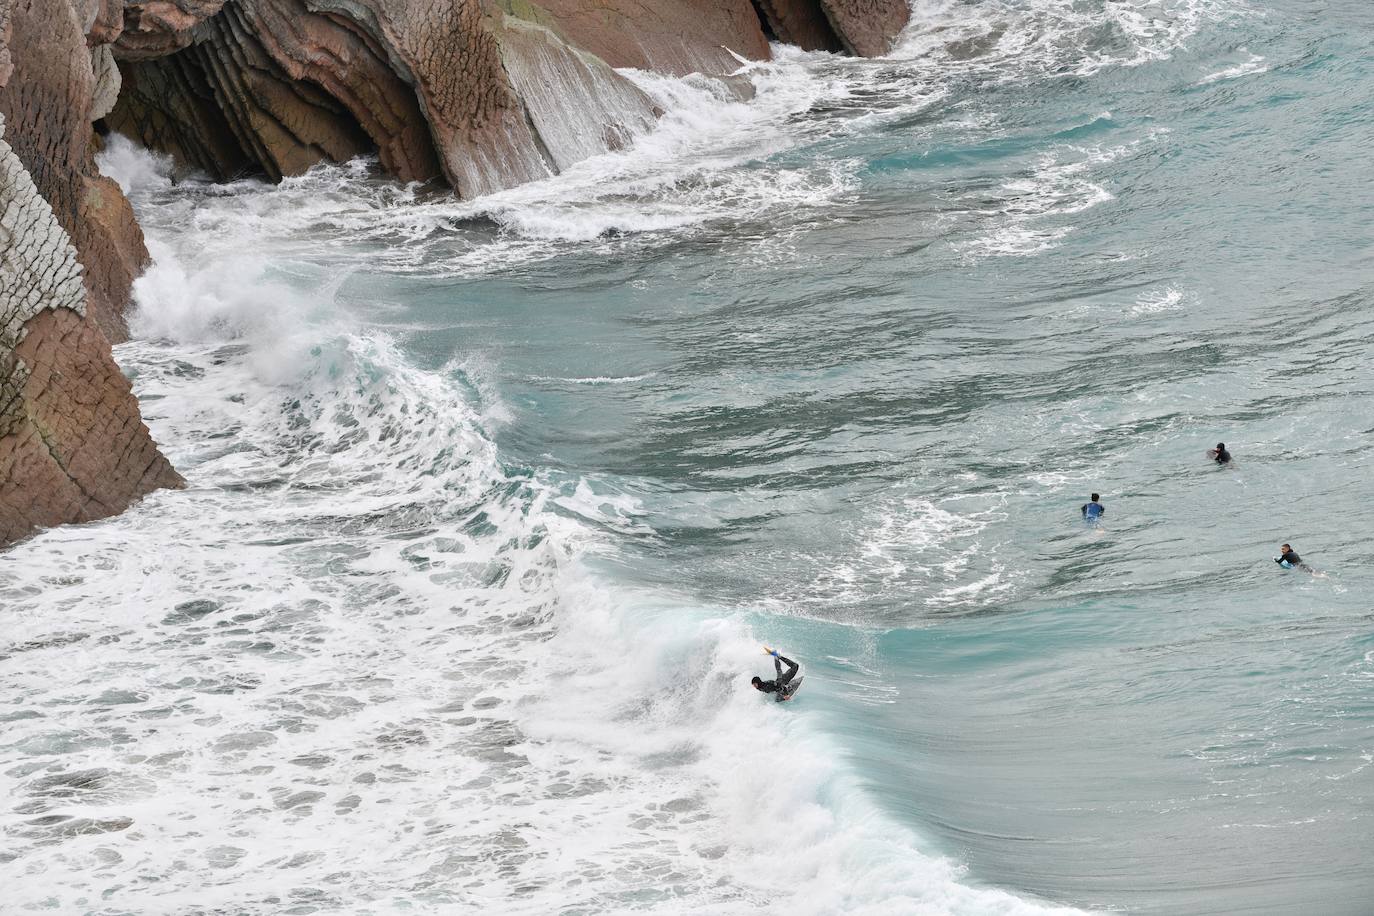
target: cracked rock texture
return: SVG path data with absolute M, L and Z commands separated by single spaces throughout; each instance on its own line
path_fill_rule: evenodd
M 156 487 L 181 485 L 181 479 L 157 449 L 143 423 L 129 383 L 113 361 L 108 341 L 87 317 L 88 295 L 74 246 L 13 149 L 4 139 L 4 120 L 0 117 L 0 547 L 13 542 L 38 527 L 98 519 L 121 511 L 131 502 Z
M 891 50 L 896 38 L 907 25 L 910 15 L 908 0 L 818 0 L 826 17 L 847 51 L 858 56 L 873 57 L 885 55 Z
M 652 125 L 657 113 L 645 95 L 596 55 L 570 41 L 558 18 L 539 8 L 486 5 L 480 0 L 232 0 L 222 5 L 188 3 L 183 17 L 150 18 L 148 4 L 136 4 L 138 28 L 128 23 L 115 47 L 126 86 L 108 120 L 110 126 L 174 157 L 178 163 L 223 179 L 258 170 L 274 179 L 299 174 L 320 161 L 342 161 L 375 149 L 384 170 L 406 181 L 442 178 L 462 196 L 470 197 L 552 175 L 576 161 L 617 148 Z M 664 38 L 661 56 L 667 68 L 693 61 L 719 68 L 738 65 L 716 42 L 728 37 L 726 30 L 693 43 L 656 23 Z M 768 50 L 748 0 L 710 0 L 704 7 L 732 6 L 749 28 L 750 49 L 765 56 Z M 169 20 L 176 33 L 158 36 L 156 23 Z M 613 63 L 646 63 L 643 52 Z M 157 58 L 160 47 L 175 52 Z
M 103 2 L 84 4 L 81 10 L 69 0 L 0 0 L 10 5 L 8 47 L 14 70 L 0 91 L 0 113 L 10 125 L 6 139 L 74 244 L 89 294 L 89 316 L 112 342 L 127 337 L 123 314 L 133 280 L 148 260 L 143 238 L 131 208 L 116 184 L 98 173 L 94 160 L 92 123 L 98 102 L 108 101 L 110 77 L 105 77 L 105 92 L 98 98 L 101 87 L 88 46 L 87 27 L 107 35 L 116 28 L 108 24 L 113 15 Z

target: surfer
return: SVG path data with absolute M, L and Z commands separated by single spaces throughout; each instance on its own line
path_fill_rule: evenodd
M 776 672 L 776 679 L 766 681 L 757 676 L 751 678 L 751 683 L 754 688 L 762 692 L 779 694 L 778 700 L 786 699 L 795 687 L 788 689 L 789 684 L 796 675 L 800 666 L 795 662 L 779 654 L 777 650 L 764 648 L 773 658 Z M 783 672 L 783 662 L 788 666 L 787 672 Z
M 1223 465 L 1228 464 L 1233 458 L 1222 442 L 1218 442 L 1215 448 L 1208 451 L 1208 456 L 1218 464 Z
M 1092 493 L 1090 502 L 1081 506 L 1081 511 L 1084 519 L 1090 522 L 1097 522 L 1105 513 L 1105 507 L 1099 503 L 1100 495 L 1097 493 Z
M 1274 558 L 1275 562 L 1285 568 L 1311 569 L 1301 559 L 1299 555 L 1293 550 L 1290 544 L 1286 543 L 1281 546 L 1281 552 L 1280 556 Z

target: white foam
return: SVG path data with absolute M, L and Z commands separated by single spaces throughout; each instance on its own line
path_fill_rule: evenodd
M 654 378 L 658 373 L 651 372 L 646 374 L 630 376 L 561 377 L 547 376 L 531 376 L 530 381 L 549 382 L 579 385 L 619 385 L 630 384 Z
M 757 642 L 733 609 L 701 607 L 688 596 L 629 591 L 595 573 L 608 531 L 634 532 L 643 523 L 635 502 L 591 480 L 564 486 L 505 467 L 487 429 L 500 419 L 499 394 L 483 391 L 480 366 L 420 371 L 389 340 L 350 321 L 333 294 L 350 265 L 443 276 L 485 272 L 566 252 L 637 243 L 831 206 L 855 191 L 860 162 L 776 154 L 915 110 L 941 95 L 943 74 L 999 66 L 1003 77 L 1059 65 L 1088 21 L 1070 2 L 922 4 L 900 53 L 879 64 L 792 53 L 743 72 L 758 94 L 744 102 L 716 82 L 628 73 L 667 113 L 632 149 L 589 159 L 550 179 L 469 202 L 376 179 L 368 162 L 321 168 L 281 183 L 171 184 L 167 168 L 114 139 L 100 160 L 139 206 L 156 264 L 137 286 L 136 342 L 122 348 L 154 432 L 189 479 L 188 491 L 157 493 L 115 520 L 48 531 L 13 549 L 0 573 L 8 686 L 37 717 L 6 721 L 0 791 L 25 811 L 5 823 L 18 859 L 0 866 L 9 905 L 69 910 L 109 904 L 147 912 L 280 912 L 297 905 L 332 912 L 477 909 L 530 914 L 577 907 L 587 912 L 1016 913 L 1042 910 L 1007 893 L 969 887 L 964 873 L 878 809 L 804 705 L 779 710 L 742 686 L 740 671 L 758 670 Z M 1002 586 L 979 538 L 992 516 L 896 500 L 846 581 L 918 569 L 901 548 L 932 531 L 929 601 L 955 603 Z M 1091 208 L 1111 196 L 1087 176 L 1092 151 L 1048 159 L 1004 188 L 992 210 L 1026 233 L 1059 231 L 1036 220 Z M 1153 27 L 1133 0 L 1108 10 L 1124 43 L 1079 63 L 1088 68 L 1167 54 L 1188 31 L 1187 16 Z M 41 780 L 79 770 L 90 787 L 49 791 Z M 992 50 L 968 56 L 953 45 L 983 38 Z M 1169 11 L 1218 7 L 1200 0 Z M 791 769 L 778 779 L 780 748 Z
M 173 192 L 166 165 L 133 155 L 129 141 L 115 136 L 100 158 L 102 168 L 126 184 L 136 204 L 157 204 L 146 212 L 153 236 L 174 237 L 173 228 L 194 220 L 205 231 L 197 241 L 209 249 L 240 246 L 243 238 L 256 238 L 258 250 L 324 265 L 345 260 L 342 250 L 370 246 L 370 268 L 438 275 L 466 275 L 548 258 L 567 251 L 654 243 L 661 237 L 754 220 L 776 220 L 784 213 L 826 206 L 854 190 L 859 162 L 814 160 L 792 164 L 764 163 L 769 156 L 803 141 L 789 121 L 843 82 L 814 76 L 802 60 L 786 59 L 747 71 L 752 99 L 743 101 L 734 86 L 700 76 L 676 79 L 635 71 L 622 71 L 665 111 L 656 128 L 626 150 L 588 158 L 550 178 L 469 200 L 377 179 L 371 162 L 360 160 L 340 166 L 322 165 L 276 186 L 249 180 L 218 187 L 186 179 L 180 193 Z
M 6 649 L 51 639 L 53 631 L 84 634 L 73 644 L 19 651 L 6 663 L 10 685 L 41 718 L 9 723 L 5 792 L 40 813 L 128 826 L 57 840 L 34 826 L 21 861 L 43 881 L 6 881 L 14 905 L 70 908 L 83 898 L 111 893 L 124 907 L 171 912 L 210 904 L 267 913 L 293 902 L 345 913 L 409 906 L 427 912 L 462 905 L 529 914 L 559 909 L 744 912 L 782 903 L 796 913 L 1017 912 L 1036 909 L 1004 893 L 966 888 L 954 863 L 922 854 L 915 838 L 877 813 L 805 714 L 761 703 L 739 674 L 757 668 L 757 641 L 736 622 L 661 594 L 620 592 L 590 573 L 580 558 L 598 544 L 579 516 L 621 517 L 635 506 L 582 485 L 564 496 L 506 472 L 458 386 L 412 368 L 383 340 L 350 336 L 321 346 L 289 382 L 263 382 L 245 351 L 220 345 L 137 343 L 124 352 L 156 409 L 152 425 L 189 475 L 190 491 L 160 496 L 108 523 L 50 531 L 12 552 L 0 588 L 14 622 Z M 101 773 L 98 793 L 46 797 L 34 778 L 74 771 Z M 789 779 L 775 778 L 778 749 L 788 748 Z M 790 854 L 777 855 L 777 835 L 789 836 Z M 551 498 L 578 512 L 547 512 Z
M 188 478 L 189 490 L 157 493 L 117 519 L 48 531 L 12 550 L 0 574 L 0 599 L 6 610 L 7 686 L 36 717 L 7 722 L 0 789 L 27 812 L 11 831 L 21 858 L 2 868 L 11 906 L 78 909 L 101 897 L 144 912 L 185 912 L 201 906 L 264 914 L 296 906 L 341 912 L 468 907 L 510 913 L 649 911 L 747 913 L 778 905 L 798 913 L 1031 912 L 1040 908 L 998 891 L 968 888 L 956 863 L 924 853 L 917 838 L 878 812 L 803 706 L 782 711 L 751 692 L 740 673 L 758 669 L 757 642 L 729 609 L 704 608 L 673 594 L 628 591 L 595 575 L 590 561 L 613 545 L 602 532 L 643 530 L 636 501 L 587 479 L 564 487 L 505 467 L 488 433 L 487 400 L 461 366 L 422 372 L 384 336 L 358 329 L 333 296 L 338 278 L 300 265 L 294 246 L 271 247 L 300 216 L 255 185 L 225 195 L 153 185 L 147 193 L 172 195 L 147 224 L 157 265 L 139 286 L 135 328 L 147 336 L 121 348 L 155 434 Z M 788 748 L 789 779 L 777 779 L 778 749 Z M 77 789 L 59 781 L 82 772 Z
M 173 164 L 170 157 L 148 151 L 138 146 L 121 134 L 111 134 L 106 139 L 105 145 L 97 157 L 97 164 L 102 174 L 114 180 L 126 196 L 142 196 L 154 191 L 164 191 L 170 189 Z
M 1173 285 L 1169 285 L 1142 293 L 1131 308 L 1130 313 L 1135 316 L 1145 316 L 1178 311 L 1183 309 L 1187 294 L 1181 289 Z
M 1047 76 L 1088 76 L 1112 67 L 1132 67 L 1168 58 L 1206 23 L 1251 13 L 1248 5 L 1238 0 L 1112 0 L 1100 4 L 1069 0 L 983 0 L 967 3 L 950 0 L 915 0 L 910 24 L 893 56 L 902 59 L 924 58 L 938 63 L 943 71 L 954 74 L 975 74 L 1000 82 Z
M 1215 82 L 1233 79 L 1265 72 L 1269 69 L 1263 56 L 1251 54 L 1245 49 L 1239 49 L 1248 55 L 1248 59 L 1240 63 L 1208 74 L 1200 79 L 1196 85 L 1205 85 Z
M 1139 143 L 1111 147 L 1082 147 L 1067 145 L 1040 157 L 1036 166 L 1029 172 L 1005 182 L 990 196 L 983 192 L 964 198 L 967 204 L 992 224 L 992 228 L 957 246 L 965 255 L 973 257 L 1035 255 L 1055 248 L 1077 227 L 1065 219 L 1116 199 L 1113 194 L 1091 177 L 1095 168 L 1134 153 Z

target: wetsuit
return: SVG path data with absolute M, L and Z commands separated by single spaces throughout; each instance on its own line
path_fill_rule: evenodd
M 795 662 L 779 655 L 774 655 L 774 662 L 777 675 L 775 680 L 761 682 L 759 689 L 766 693 L 780 693 L 779 700 L 786 696 L 786 687 L 799 670 L 799 665 Z M 788 665 L 788 670 L 784 672 L 782 667 L 783 662 Z
M 1275 562 L 1281 564 L 1285 562 L 1289 563 L 1292 567 L 1297 568 L 1301 566 L 1302 562 L 1300 556 L 1294 551 L 1290 549 L 1275 559 Z
M 1212 450 L 1214 461 L 1219 464 L 1225 464 L 1230 462 L 1232 457 L 1228 450 Z
M 1083 505 L 1081 509 L 1084 518 L 1090 521 L 1095 521 L 1100 518 L 1105 512 L 1105 507 L 1097 502 L 1090 502 Z

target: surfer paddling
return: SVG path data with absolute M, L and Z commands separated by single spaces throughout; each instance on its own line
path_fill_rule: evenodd
M 793 680 L 799 669 L 798 663 L 780 655 L 777 650 L 765 646 L 764 651 L 773 657 L 776 673 L 775 679 L 766 681 L 755 675 L 751 680 L 752 687 L 762 692 L 776 694 L 776 700 L 780 702 L 791 698 L 799 687 L 802 679 Z M 784 663 L 789 667 L 784 671 L 782 667 Z
M 1307 565 L 1293 549 L 1290 544 L 1285 543 L 1281 547 L 1281 554 L 1273 560 L 1285 569 L 1294 568 L 1310 571 L 1311 567 Z

